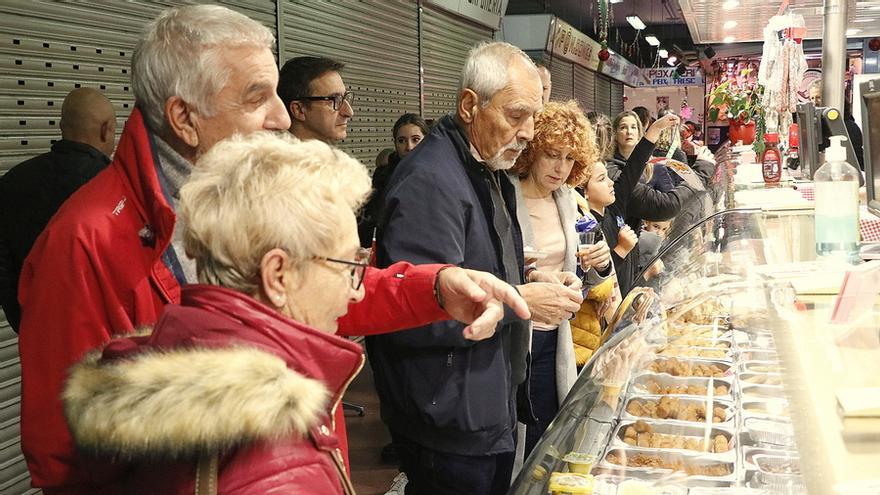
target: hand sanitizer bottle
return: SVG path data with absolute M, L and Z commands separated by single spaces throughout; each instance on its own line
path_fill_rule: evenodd
M 847 138 L 843 136 L 831 136 L 831 143 L 825 150 L 825 163 L 814 173 L 815 191 L 815 233 L 817 254 L 821 256 L 837 257 L 848 261 L 856 258 L 858 254 L 859 224 L 858 203 L 859 171 L 846 161 L 846 150 L 841 142 Z

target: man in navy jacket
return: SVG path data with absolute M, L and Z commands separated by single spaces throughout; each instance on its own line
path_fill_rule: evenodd
M 505 170 L 511 167 L 534 133 L 534 114 L 542 107 L 542 86 L 536 68 L 522 51 L 508 43 L 483 43 L 472 50 L 465 64 L 456 114 L 442 118 L 422 144 L 402 161 L 390 180 L 379 232 L 378 259 L 381 266 L 404 260 L 416 263 L 449 263 L 492 273 L 517 287 L 528 304 L 534 320 L 555 324 L 577 311 L 581 301 L 580 282 L 574 274 L 524 272 L 522 237 L 516 218 L 514 191 Z M 402 469 L 408 476 L 407 494 L 503 494 L 508 490 L 513 466 L 514 434 L 518 411 L 525 422 L 533 417 L 525 396 L 530 329 L 527 322 L 510 314 L 493 337 L 478 343 L 464 341 L 454 329 L 459 323 L 440 322 L 391 335 L 369 338 L 368 348 L 381 401 L 382 416 L 391 431 L 402 461 Z

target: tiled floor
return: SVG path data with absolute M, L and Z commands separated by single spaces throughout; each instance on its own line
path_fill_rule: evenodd
M 382 463 L 380 459 L 380 449 L 390 441 L 390 435 L 379 417 L 378 399 L 373 384 L 373 376 L 368 363 L 351 385 L 345 397 L 345 401 L 365 406 L 365 417 L 359 417 L 351 411 L 346 411 L 346 421 L 349 438 L 350 459 L 353 481 L 358 495 L 383 495 L 389 488 L 393 479 L 399 473 L 396 466 Z

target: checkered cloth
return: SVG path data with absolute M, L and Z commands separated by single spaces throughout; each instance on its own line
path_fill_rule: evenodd
M 808 201 L 815 201 L 815 190 L 813 185 L 797 185 L 797 189 L 804 199 Z

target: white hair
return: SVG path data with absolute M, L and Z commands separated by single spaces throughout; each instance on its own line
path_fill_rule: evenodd
M 196 259 L 199 282 L 227 287 L 251 295 L 256 294 L 259 287 L 260 263 L 265 253 L 275 248 L 282 248 L 288 253 L 294 266 L 317 256 L 325 256 L 337 249 L 341 234 L 338 219 L 354 212 L 362 205 L 371 189 L 371 183 L 366 168 L 356 160 L 343 152 L 317 140 L 299 141 L 291 135 L 260 131 L 244 136 L 237 135 L 220 142 L 198 160 L 189 180 L 180 190 L 179 214 L 184 224 L 184 243 L 187 254 Z
M 147 25 L 135 48 L 132 59 L 132 85 L 136 103 L 143 113 L 147 123 L 154 131 L 162 131 L 164 127 L 164 104 L 171 96 L 179 96 L 207 117 L 214 115 L 212 99 L 225 85 L 230 72 L 221 55 L 225 48 L 251 46 L 271 49 L 275 40 L 269 29 L 244 15 L 224 7 L 215 5 L 192 5 L 166 9 L 155 19 Z
M 508 84 L 509 74 L 509 68 L 513 61 L 519 58 L 523 63 L 537 71 L 536 64 L 519 48 L 506 42 L 482 42 L 471 49 L 465 62 L 461 78 L 460 90 L 470 89 L 478 95 L 483 105 L 486 105 L 491 98 Z

